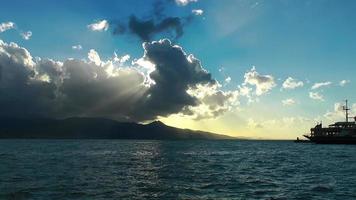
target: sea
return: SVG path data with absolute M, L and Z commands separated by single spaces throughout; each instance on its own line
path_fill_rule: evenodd
M 170 199 L 185 199 L 189 200 L 202 199 L 299 199 L 303 200 L 312 199 L 338 199 L 343 200 L 356 199 L 356 145 L 320 145 L 308 143 L 293 143 L 293 141 L 210 140 L 179 141 L 107 140 L 0 140 L 0 199 L 39 199 L 43 200 L 62 199 Z

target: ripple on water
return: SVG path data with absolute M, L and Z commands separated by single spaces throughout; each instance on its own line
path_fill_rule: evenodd
M 325 185 L 319 184 L 317 185 L 311 186 L 311 190 L 317 192 L 324 192 L 322 193 L 327 192 L 332 192 L 334 190 L 332 185 Z

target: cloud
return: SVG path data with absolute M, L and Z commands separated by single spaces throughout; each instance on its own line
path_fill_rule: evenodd
M 295 100 L 291 98 L 286 99 L 282 100 L 282 104 L 285 106 L 290 106 L 296 104 Z
M 185 6 L 192 2 L 196 2 L 199 0 L 175 0 L 176 4 L 180 6 Z
M 118 57 L 115 53 L 113 58 L 108 60 L 102 60 L 98 52 L 93 49 L 89 51 L 87 60 L 67 59 L 62 62 L 49 59 L 33 58 L 27 50 L 14 43 L 8 44 L 0 40 L 0 94 L 0 117 L 45 117 L 60 118 L 76 116 L 97 117 L 105 117 L 119 120 L 138 121 L 152 120 L 160 116 L 164 117 L 173 114 L 180 114 L 190 116 L 195 119 L 215 117 L 229 110 L 237 103 L 238 91 L 222 91 L 219 84 L 202 66 L 200 61 L 192 55 L 186 54 L 180 46 L 173 45 L 168 39 L 158 41 L 143 43 L 144 55 L 131 65 L 125 65 L 129 56 Z
M 1 112 L 0 116 L 8 116 L 14 115 L 20 117 L 31 115 L 34 116 L 44 115 L 47 113 L 51 112 L 51 101 L 53 101 L 55 96 L 55 87 L 54 83 L 48 83 L 43 76 L 36 70 L 37 66 L 29 52 L 24 48 L 21 47 L 14 43 L 7 44 L 0 40 L 0 94 L 0 108 Z M 50 66 L 43 67 L 43 71 L 49 70 Z M 40 65 L 44 64 L 42 61 Z
M 124 120 L 133 120 L 134 116 L 133 112 L 135 104 L 147 89 L 143 84 L 144 80 L 144 75 L 133 67 L 112 66 L 116 63 L 112 61 L 101 61 L 99 66 L 95 52 L 91 50 L 90 61 L 72 59 L 68 59 L 63 62 L 55 61 L 48 59 L 33 59 L 31 55 L 25 48 L 21 47 L 14 43 L 8 44 L 0 41 L 0 94 L 1 92 L 0 101 L 1 117 L 49 117 L 58 118 L 74 116 L 91 116 L 106 117 Z
M 82 46 L 79 44 L 77 45 L 73 45 L 72 48 L 74 50 L 82 50 Z
M 120 120 L 136 121 L 135 117 L 136 107 L 138 103 L 147 89 L 143 83 L 145 79 L 144 75 L 135 69 L 130 67 L 114 67 L 112 61 L 102 62 L 101 65 L 96 65 L 96 63 L 91 61 L 88 62 L 79 60 L 68 60 L 64 62 L 63 68 L 66 69 L 62 83 L 59 88 L 61 98 L 59 98 L 61 105 L 62 116 L 76 116 L 103 117 L 112 118 Z
M 30 31 L 25 31 L 27 32 L 23 32 L 20 34 L 23 39 L 25 40 L 29 40 L 31 38 L 32 34 L 32 32 Z
M 202 66 L 199 60 L 192 55 L 187 55 L 180 46 L 173 45 L 166 39 L 155 42 L 147 42 L 143 44 L 144 52 L 143 59 L 154 64 L 155 70 L 149 74 L 149 78 L 152 79 L 155 84 L 151 85 L 147 94 L 145 107 L 146 107 L 145 113 L 141 114 L 156 116 L 158 115 L 165 116 L 170 114 L 179 112 L 187 106 L 195 106 L 199 103 L 195 97 L 188 94 L 187 91 L 190 88 L 194 88 L 199 84 L 216 84 L 216 82 L 206 70 Z
M 214 118 L 231 109 L 235 106 L 239 106 L 238 96 L 239 98 L 239 91 L 227 91 L 225 92 L 219 89 L 221 87 L 217 84 L 206 84 L 204 85 L 199 85 L 195 87 L 188 90 L 187 93 L 197 98 L 199 102 L 196 106 L 192 106 L 186 107 L 183 113 L 187 113 L 195 119 Z
M 0 33 L 4 32 L 11 29 L 15 29 L 16 25 L 15 27 L 15 23 L 11 22 L 4 22 L 0 24 Z
M 0 33 L 4 32 L 11 29 L 17 29 L 16 24 L 13 22 L 2 22 L 4 23 L 0 23 Z M 31 38 L 32 34 L 32 32 L 30 31 L 22 32 L 24 31 L 18 30 L 16 31 L 19 32 L 20 36 L 25 40 L 29 40 Z
M 165 14 L 166 6 L 173 2 L 169 0 L 155 0 L 152 5 L 153 9 L 144 17 L 138 17 L 133 14 L 126 20 L 124 22 L 112 20 L 111 24 L 113 28 L 113 35 L 128 35 L 138 37 L 141 41 L 146 42 L 151 41 L 156 38 L 155 36 L 164 34 L 166 38 L 167 37 L 171 38 L 172 40 L 176 40 L 183 36 L 184 32 L 184 27 L 188 24 L 193 20 L 195 16 L 193 13 L 187 16 L 166 16 Z
M 127 33 L 132 34 L 138 37 L 143 41 L 151 41 L 155 35 L 162 33 L 173 33 L 173 38 L 176 39 L 180 38 L 183 34 L 183 28 L 185 24 L 190 20 L 186 18 L 172 17 L 167 17 L 159 21 L 154 20 L 153 18 L 145 20 L 138 19 L 136 16 L 132 15 L 129 19 L 127 25 L 119 23 L 115 25 L 116 27 L 113 33 L 116 35 L 121 35 Z
M 340 86 L 342 87 L 351 82 L 349 81 L 351 80 L 341 80 L 339 83 Z
M 100 20 L 102 21 L 97 21 L 91 24 L 87 25 L 88 28 L 93 31 L 99 31 L 99 32 L 103 31 L 107 31 L 109 27 L 109 24 L 107 20 Z
M 327 111 L 324 115 L 324 117 L 332 121 L 336 121 L 342 119 L 346 118 L 345 117 L 345 111 L 343 109 L 344 103 L 337 102 L 334 104 L 334 108 L 333 111 Z M 354 109 L 351 110 L 354 111 Z
M 312 99 L 317 100 L 324 101 L 324 99 L 323 95 L 317 92 L 309 92 L 309 97 Z
M 245 86 L 247 85 L 241 85 L 243 86 L 238 86 L 240 93 L 241 96 L 251 97 L 252 88 Z
M 94 49 L 90 49 L 89 54 L 88 52 L 88 57 L 89 61 L 93 62 L 94 63 L 99 66 L 100 66 L 102 62 L 99 55 Z
M 296 88 L 301 87 L 305 84 L 301 81 L 298 81 L 298 80 L 291 78 L 293 77 L 289 77 L 283 82 L 282 87 L 284 89 L 294 89 Z
M 193 14 L 199 16 L 203 14 L 205 12 L 201 9 L 193 9 L 192 12 Z
M 318 89 L 322 87 L 328 86 L 332 84 L 332 82 L 328 81 L 326 82 L 322 82 L 316 83 L 310 88 L 313 90 Z
M 322 116 L 334 123 L 336 121 L 345 121 L 345 112 L 344 110 L 345 102 L 338 102 L 334 103 L 334 108 L 330 110 L 326 111 L 326 113 Z M 356 105 L 354 102 L 351 107 L 349 111 L 349 117 L 355 118 L 353 117 L 356 116 Z M 353 122 L 353 119 L 349 118 L 350 122 L 352 120 Z
M 352 103 L 351 109 L 350 116 L 352 116 L 356 122 L 356 103 L 354 103 L 353 105 Z
M 129 23 L 130 30 L 137 34 L 143 41 L 148 41 L 150 40 L 152 35 L 161 32 L 173 30 L 175 33 L 175 37 L 176 39 L 182 36 L 183 32 L 182 23 L 180 18 L 176 17 L 168 17 L 156 24 L 151 20 L 145 21 L 141 21 L 136 18 L 132 16 Z
M 255 92 L 257 96 L 259 96 L 268 92 L 274 87 L 276 86 L 274 79 L 274 77 L 270 75 L 260 75 L 256 70 L 255 66 L 253 66 L 251 70 L 245 73 L 244 78 L 245 78 L 244 83 L 245 86 L 247 84 L 254 85 L 256 88 Z
M 231 82 L 231 80 L 232 80 L 230 76 L 228 76 L 225 80 L 225 81 L 227 84 Z
M 114 56 L 113 60 L 117 62 L 123 63 L 127 62 L 130 58 L 130 55 L 127 54 L 121 57 L 120 57 L 115 53 L 117 52 L 114 52 Z

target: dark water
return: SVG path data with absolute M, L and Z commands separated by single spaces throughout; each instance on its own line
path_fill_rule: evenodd
M 356 146 L 299 144 L 285 141 L 141 141 L 104 140 L 0 140 L 0 199 L 344 199 L 356 199 Z

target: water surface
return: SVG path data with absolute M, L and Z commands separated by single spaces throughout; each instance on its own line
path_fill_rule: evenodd
M 348 145 L 322 145 L 294 143 L 289 141 L 141 141 L 119 140 L 0 140 L 0 199 L 356 199 L 356 146 Z

